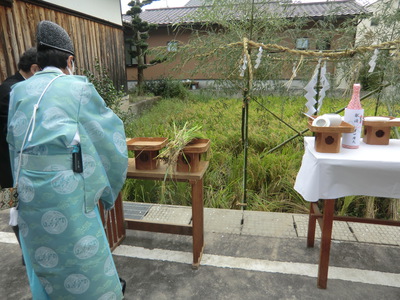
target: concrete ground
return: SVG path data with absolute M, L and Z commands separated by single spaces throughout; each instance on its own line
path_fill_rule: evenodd
M 314 248 L 306 248 L 307 215 L 212 209 L 206 208 L 204 216 L 205 224 L 205 248 L 200 267 L 197 271 L 191 268 L 192 256 L 192 238 L 188 236 L 144 232 L 128 230 L 126 240 L 113 252 L 119 275 L 127 281 L 126 299 L 248 299 L 400 299 L 400 227 L 343 222 L 334 222 L 332 246 L 331 250 L 328 286 L 326 290 L 318 289 L 316 282 L 319 253 L 319 228 Z M 8 211 L 1 211 L 0 216 L 0 259 L 1 263 L 0 288 L 0 299 L 21 300 L 31 299 L 25 270 L 21 263 L 21 254 L 16 240 L 8 224 Z M 191 219 L 191 207 L 170 206 L 130 203 L 124 203 L 125 217 L 180 224 L 189 224 Z

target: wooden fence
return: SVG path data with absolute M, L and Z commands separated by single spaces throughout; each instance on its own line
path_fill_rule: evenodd
M 123 30 L 121 26 L 102 20 L 41 1 L 23 0 L 15 0 L 9 5 L 5 5 L 0 2 L 0 83 L 4 81 L 7 77 L 14 74 L 17 70 L 17 65 L 20 55 L 27 49 L 36 45 L 36 34 L 37 24 L 43 20 L 50 20 L 60 25 L 68 32 L 72 39 L 75 48 L 76 58 L 77 74 L 83 74 L 83 70 L 89 70 L 96 75 L 95 65 L 97 59 L 102 67 L 106 68 L 116 87 L 126 86 L 125 56 Z
M 106 212 L 100 200 L 99 202 L 100 214 L 105 230 L 110 247 L 112 252 L 117 246 L 119 246 L 125 238 L 126 234 L 124 217 L 122 196 L 120 192 L 114 206 L 110 211 Z

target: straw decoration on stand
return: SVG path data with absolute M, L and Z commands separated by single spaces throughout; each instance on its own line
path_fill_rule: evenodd
M 190 128 L 187 127 L 187 121 L 179 131 L 174 123 L 174 135 L 172 139 L 168 142 L 165 148 L 161 150 L 157 158 L 163 160 L 166 164 L 166 172 L 165 176 L 173 172 L 178 160 L 179 155 L 185 146 L 189 143 L 194 139 L 198 137 L 201 126 L 194 126 Z

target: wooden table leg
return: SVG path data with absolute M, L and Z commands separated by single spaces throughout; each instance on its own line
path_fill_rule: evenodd
M 316 224 L 316 218 L 312 216 L 315 212 L 313 207 L 313 203 L 311 201 L 310 205 L 309 218 L 308 223 L 307 242 L 307 247 L 314 247 L 315 236 Z
M 193 264 L 192 266 L 195 270 L 199 267 L 204 246 L 204 226 L 203 203 L 203 179 L 192 181 L 190 183 L 192 187 L 192 218 L 193 240 Z
M 332 233 L 334 209 L 335 199 L 324 199 L 323 224 L 320 251 L 320 258 L 318 272 L 318 276 L 317 285 L 319 288 L 326 289 L 327 285 L 328 272 L 329 264 L 330 250 Z

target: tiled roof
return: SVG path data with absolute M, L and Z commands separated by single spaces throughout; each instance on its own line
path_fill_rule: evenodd
M 192 21 L 188 19 L 188 16 L 194 13 L 199 7 L 178 7 L 176 8 L 169 8 L 151 9 L 143 11 L 140 16 L 142 19 L 150 23 L 161 25 L 166 25 L 173 24 L 181 22 L 189 23 Z M 129 15 L 123 15 L 123 22 L 130 22 L 131 18 Z
M 268 4 L 255 4 L 258 5 L 257 11 L 258 10 L 268 11 L 276 15 L 279 14 L 285 17 L 322 17 L 327 15 L 346 16 L 350 16 L 368 13 L 368 10 L 353 0 L 345 0 L 343 1 L 332 1 L 308 3 L 296 3 L 268 2 Z M 191 0 L 183 7 L 171 8 L 151 9 L 143 11 L 141 15 L 142 19 L 150 23 L 154 23 L 160 25 L 169 25 L 179 23 L 192 23 L 193 21 L 191 17 L 195 11 L 199 9 L 198 4 L 201 4 L 202 0 Z M 124 15 L 123 20 L 130 23 L 130 16 Z
M 203 0 L 189 0 L 186 4 L 185 6 L 189 7 L 190 6 L 201 6 L 203 2 Z

